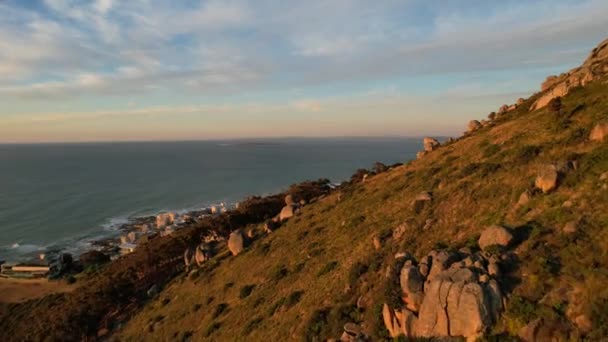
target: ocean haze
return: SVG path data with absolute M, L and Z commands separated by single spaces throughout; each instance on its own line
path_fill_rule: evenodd
M 369 168 L 376 161 L 391 164 L 412 159 L 420 148 L 421 138 L 365 138 L 289 139 L 285 138 L 214 141 L 56 144 L 0 145 L 0 260 L 27 257 L 50 248 L 56 248 L 76 251 L 93 239 L 117 233 L 111 229 L 128 218 L 170 210 L 197 209 L 222 202 L 233 203 L 251 195 L 262 195 L 280 191 L 293 183 L 309 179 L 328 178 L 335 183 L 345 180 L 359 168 Z

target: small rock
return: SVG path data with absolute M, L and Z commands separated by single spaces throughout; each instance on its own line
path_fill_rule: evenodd
M 497 277 L 500 275 L 500 268 L 498 264 L 494 262 L 493 262 L 488 265 L 488 273 L 490 276 Z
M 521 194 L 517 203 L 518 206 L 524 206 L 528 204 L 532 196 L 531 192 L 527 190 Z
M 566 201 L 562 204 L 563 209 L 564 208 L 571 208 L 573 206 L 573 202 L 570 200 L 568 200 Z
M 381 240 L 378 236 L 374 236 L 372 241 L 373 243 L 373 245 L 376 250 L 380 250 L 382 248 L 382 244 Z
M 147 293 L 148 297 L 152 298 L 159 294 L 159 287 L 155 284 L 151 286 L 146 293 Z
M 481 283 L 485 283 L 489 282 L 490 278 L 488 274 L 481 274 L 479 277 L 479 282 Z
M 567 223 L 566 223 L 562 229 L 562 232 L 566 234 L 573 234 L 577 232 L 578 230 L 578 221 L 571 221 Z
M 608 123 L 598 123 L 592 130 L 589 138 L 591 141 L 595 141 L 602 142 L 608 135 Z
M 577 316 L 574 320 L 574 322 L 579 329 L 584 332 L 588 332 L 592 330 L 593 328 L 593 324 L 590 318 L 584 314 Z
M 501 246 L 506 247 L 510 244 L 513 239 L 513 235 L 507 228 L 497 225 L 492 226 L 488 227 L 482 232 L 478 242 L 481 249 L 484 250 L 488 247 L 493 245 L 497 245 Z
M 600 177 L 599 180 L 602 181 L 607 181 L 608 179 L 608 172 L 604 172 Z

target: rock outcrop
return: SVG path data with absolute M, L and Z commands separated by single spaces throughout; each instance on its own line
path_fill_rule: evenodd
M 491 246 L 496 245 L 503 247 L 507 247 L 513 239 L 513 235 L 507 228 L 497 225 L 493 225 L 486 228 L 482 233 L 478 241 L 479 246 L 483 250 Z
M 503 309 L 503 295 L 496 278 L 499 272 L 488 268 L 492 267 L 498 269 L 501 257 L 489 257 L 487 253 L 453 252 L 442 250 L 432 252 L 418 262 L 405 253 L 405 261 L 399 273 L 399 282 L 402 293 L 403 308 L 391 308 L 388 304 L 384 304 L 382 312 L 385 326 L 392 337 L 406 336 L 411 337 L 465 337 L 469 342 L 485 335 L 493 324 L 498 321 L 500 313 Z M 429 263 L 431 267 L 430 272 L 422 272 L 421 268 L 428 268 Z M 493 265 L 486 269 L 485 264 Z
M 558 76 L 549 76 L 541 86 L 541 95 L 536 102 L 532 105 L 531 110 L 536 110 L 547 106 L 552 99 L 565 96 L 574 88 L 585 85 L 608 74 L 608 40 L 605 40 L 594 49 L 584 63 L 579 67 L 573 69 L 568 72 Z
M 431 152 L 441 145 L 440 144 L 436 139 L 429 137 L 425 137 L 423 140 L 424 150 L 427 152 Z

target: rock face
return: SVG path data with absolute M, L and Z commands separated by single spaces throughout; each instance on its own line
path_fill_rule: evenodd
M 440 144 L 436 139 L 429 137 L 427 137 L 423 139 L 424 149 L 427 152 L 431 152 L 441 145 Z
M 601 142 L 605 140 L 608 136 L 608 123 L 600 123 L 595 126 L 591 132 L 590 135 L 589 139 L 592 141 L 596 141 Z
M 535 181 L 535 187 L 543 191 L 543 193 L 548 193 L 557 188 L 559 176 L 558 170 L 555 165 L 546 165 L 542 167 Z
M 470 121 L 467 127 L 468 127 L 468 132 L 472 132 L 478 130 L 476 129 L 482 128 L 482 126 L 480 122 L 476 120 L 471 120 L 473 121 Z
M 241 230 L 237 229 L 230 234 L 228 241 L 228 247 L 231 253 L 235 256 L 242 252 L 244 250 L 245 244 L 245 238 Z
M 584 63 L 579 67 L 573 69 L 559 76 L 549 76 L 541 86 L 541 90 L 542 94 L 538 100 L 532 105 L 531 110 L 536 110 L 545 107 L 552 99 L 565 96 L 574 88 L 580 86 L 584 86 L 591 82 L 600 78 L 608 73 L 608 40 L 605 40 L 594 49 Z
M 497 225 L 492 225 L 494 226 L 487 227 L 482 233 L 478 241 L 479 246 L 483 250 L 490 246 L 494 245 L 498 245 L 503 247 L 507 247 L 513 239 L 513 235 L 507 228 Z
M 498 283 L 483 265 L 493 262 L 485 258 L 483 253 L 471 254 L 466 251 L 457 252 L 440 251 L 432 251 L 416 265 L 416 261 L 410 257 L 404 262 L 399 275 L 399 281 L 403 294 L 403 301 L 406 308 L 393 310 L 389 305 L 384 304 L 382 313 L 385 326 L 393 338 L 401 336 L 414 337 L 464 337 L 469 341 L 474 341 L 487 333 L 493 323 L 497 322 L 503 307 L 503 296 Z M 431 264 L 432 269 L 426 277 L 419 271 L 421 266 Z

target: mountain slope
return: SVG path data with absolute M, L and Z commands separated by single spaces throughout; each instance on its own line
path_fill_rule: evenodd
M 383 304 L 396 302 L 385 270 L 395 263 L 395 253 L 407 252 L 420 259 L 433 250 L 454 250 L 464 247 L 477 248 L 478 235 L 489 225 L 501 224 L 524 234 L 520 242 L 510 248 L 518 260 L 499 281 L 506 295 L 506 308 L 488 334 L 505 338 L 517 336 L 527 324 L 534 323 L 532 334 L 541 340 L 545 338 L 599 340 L 607 335 L 608 311 L 608 184 L 608 142 L 589 141 L 590 132 L 598 123 L 608 120 L 608 87 L 605 76 L 597 76 L 583 87 L 571 87 L 562 99 L 535 111 L 529 109 L 547 93 L 536 94 L 514 109 L 500 115 L 486 125 L 409 163 L 369 177 L 365 181 L 348 185 L 309 205 L 274 232 L 264 235 L 262 225 L 247 226 L 257 232 L 254 241 L 243 253 L 233 257 L 226 251 L 216 256 L 198 271 L 175 278 L 156 299 L 152 300 L 112 337 L 120 341 L 182 339 L 227 341 L 238 340 L 322 340 L 341 337 L 345 323 L 356 322 L 373 341 L 389 337 L 382 316 Z M 538 173 L 550 165 L 572 165 L 561 173 L 557 189 L 546 194 L 533 188 Z M 432 192 L 433 200 L 421 208 L 412 205 L 420 192 Z M 530 201 L 518 204 L 521 193 L 530 193 Z M 393 232 L 401 225 L 402 237 L 397 239 Z M 562 230 L 569 223 L 575 230 Z M 376 237 L 381 246 L 373 245 Z

